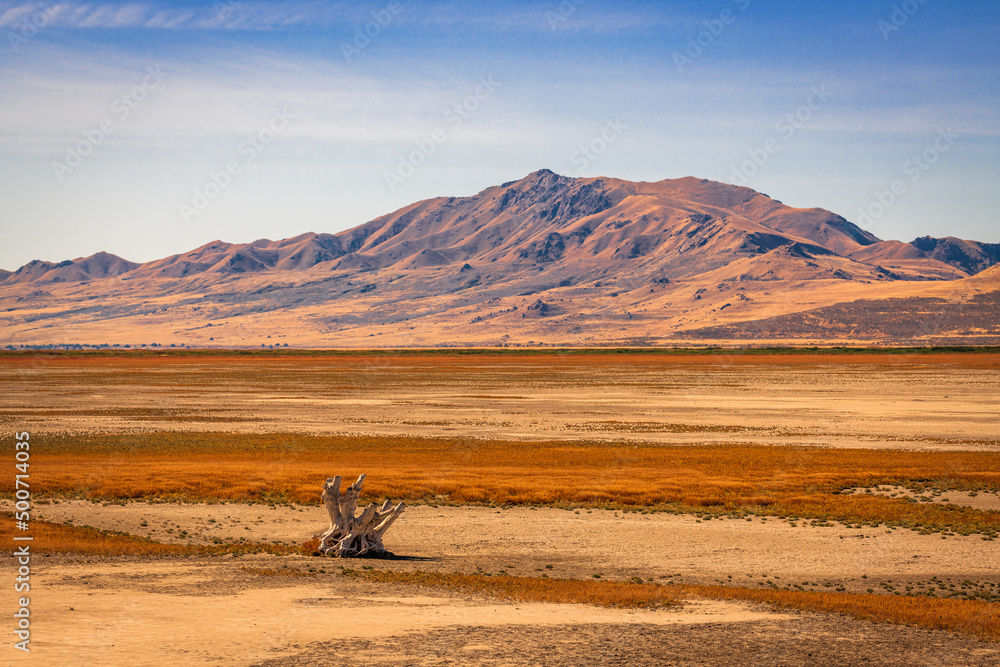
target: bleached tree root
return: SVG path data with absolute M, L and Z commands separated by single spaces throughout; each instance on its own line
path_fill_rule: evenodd
M 382 543 L 383 535 L 403 511 L 405 506 L 402 501 L 394 507 L 388 499 L 380 508 L 374 503 L 370 504 L 355 518 L 357 503 L 366 474 L 362 474 L 353 485 L 341 494 L 341 476 L 336 476 L 325 481 L 321 497 L 325 504 L 330 517 L 330 528 L 320 536 L 319 553 L 336 557 L 370 557 L 391 556 Z

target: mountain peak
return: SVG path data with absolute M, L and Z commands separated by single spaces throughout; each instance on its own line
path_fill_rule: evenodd
M 498 187 L 507 188 L 517 185 L 530 184 L 558 179 L 567 180 L 573 180 L 569 177 L 561 176 L 546 168 L 542 168 L 528 174 L 520 179 L 504 182 Z
M 937 280 L 949 275 L 946 263 L 968 275 L 998 262 L 997 248 L 950 239 L 918 239 L 910 246 L 915 253 L 925 252 L 938 262 L 917 264 L 896 246 L 880 244 L 878 238 L 837 215 L 819 208 L 794 209 L 751 189 L 693 177 L 639 183 L 605 177 L 568 177 L 543 167 L 517 180 L 490 187 L 470 197 L 443 197 L 421 201 L 339 234 L 304 234 L 275 242 L 265 238 L 241 245 L 215 240 L 191 251 L 138 266 L 104 252 L 62 263 L 32 262 L 0 280 L 6 284 L 26 282 L 81 282 L 127 274 L 128 279 L 186 278 L 203 274 L 261 274 L 295 271 L 336 271 L 346 274 L 387 269 L 414 271 L 490 266 L 513 275 L 526 270 L 560 284 L 615 273 L 637 279 L 685 278 L 740 265 L 737 275 L 818 279 L 832 276 L 852 280 L 886 280 L 889 272 L 905 267 L 907 278 Z

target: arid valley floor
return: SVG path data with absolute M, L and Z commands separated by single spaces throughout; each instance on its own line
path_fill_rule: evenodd
M 1000 352 L 855 351 L 735 352 L 600 351 L 452 352 L 13 354 L 0 358 L 1 416 L 12 453 L 14 432 L 30 432 L 32 508 L 32 653 L 23 656 L 4 645 L 2 664 L 257 665 L 385 664 L 390 665 L 995 665 L 1000 657 L 1000 414 Z M 409 507 L 385 537 L 395 560 L 338 560 L 314 556 L 306 544 L 328 524 L 318 493 L 326 476 L 368 474 L 360 504 L 403 499 Z M 14 473 L 0 480 L 3 545 L 11 551 Z M 548 591 L 540 598 L 520 594 L 527 589 Z

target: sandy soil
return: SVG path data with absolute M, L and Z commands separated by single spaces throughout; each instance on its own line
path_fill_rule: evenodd
M 373 664 L 412 665 L 655 664 L 836 665 L 869 662 L 904 665 L 995 664 L 1000 648 L 953 635 L 797 612 L 777 613 L 761 606 L 730 602 L 688 601 L 682 608 L 653 611 L 608 610 L 581 605 L 511 603 L 420 588 L 368 584 L 340 575 L 341 560 L 264 556 L 153 560 L 38 557 L 32 595 L 34 652 L 27 664 L 321 665 L 352 658 Z M 954 586 L 970 581 L 1000 593 L 999 547 L 976 536 L 946 538 L 898 530 L 798 525 L 772 519 L 700 521 L 692 516 L 550 509 L 416 506 L 407 509 L 385 540 L 401 560 L 369 561 L 380 569 L 506 573 L 520 576 L 587 577 L 598 573 L 604 580 L 642 579 L 666 582 L 727 583 L 744 586 L 886 592 L 886 586 Z M 325 509 L 316 506 L 144 503 L 113 504 L 63 501 L 39 506 L 35 518 L 120 530 L 174 543 L 211 543 L 213 539 L 300 543 L 326 526 Z
M 86 665 L 248 665 L 267 658 L 298 653 L 320 643 L 383 639 L 446 630 L 536 628 L 583 625 L 652 627 L 722 623 L 743 624 L 766 620 L 786 620 L 791 617 L 736 603 L 699 601 L 665 611 L 612 610 L 573 604 L 503 603 L 476 596 L 463 596 L 399 586 L 369 584 L 331 573 L 297 576 L 263 576 L 253 573 L 290 565 L 298 574 L 317 560 L 259 556 L 253 557 L 143 563 L 133 561 L 60 563 L 48 566 L 38 578 L 33 603 L 35 641 L 31 664 Z
M 845 617 L 797 612 L 778 613 L 758 604 L 689 600 L 679 607 L 652 611 L 609 610 L 585 605 L 500 602 L 481 595 L 462 595 L 416 587 L 368 583 L 340 574 L 334 561 L 304 557 L 255 556 L 141 561 L 134 559 L 85 559 L 54 556 L 37 560 L 32 592 L 32 653 L 11 658 L 12 648 L 4 646 L 2 664 L 77 665 L 327 665 L 348 662 L 385 665 L 664 665 L 995 665 L 1000 656 L 1000 643 L 983 643 L 951 633 L 864 622 Z
M 744 623 L 719 622 L 701 624 L 661 626 L 637 625 L 581 625 L 552 627 L 458 628 L 372 641 L 326 642 L 293 657 L 263 662 L 261 667 L 324 666 L 334 659 L 356 659 L 382 665 L 460 665 L 521 666 L 550 665 L 558 667 L 589 665 L 633 667 L 715 665 L 743 667 L 804 665 L 814 667 L 873 664 L 904 667 L 955 665 L 992 665 L 997 660 L 997 647 L 972 644 L 938 633 L 927 633 L 903 627 L 876 627 L 840 619 L 798 613 L 788 620 L 763 619 Z
M 584 577 L 599 574 L 602 578 L 623 580 L 638 576 L 644 579 L 708 584 L 722 582 L 748 586 L 802 586 L 808 590 L 828 590 L 828 584 L 860 593 L 889 581 L 895 585 L 924 584 L 935 576 L 946 582 L 967 580 L 1000 584 L 1000 542 L 983 540 L 981 536 L 921 535 L 912 531 L 836 525 L 821 528 L 774 519 L 729 519 L 701 520 L 691 515 L 624 513 L 602 510 L 410 506 L 387 536 L 387 548 L 409 560 L 380 562 L 378 567 L 412 570 L 504 572 L 524 576 Z M 166 542 L 204 544 L 241 540 L 300 544 L 327 528 L 326 510 L 318 506 L 269 507 L 265 505 L 217 504 L 130 503 L 123 505 L 65 501 L 38 507 L 35 518 L 124 531 Z
M 0 424 L 39 433 L 165 430 L 490 437 L 508 439 L 642 440 L 667 444 L 748 443 L 872 448 L 1000 450 L 1000 405 L 995 398 L 1000 381 L 1000 355 L 809 356 L 743 357 L 724 354 L 699 356 L 493 357 L 406 357 L 164 358 L 59 360 L 26 358 L 0 360 L 0 381 L 9 389 L 0 399 Z

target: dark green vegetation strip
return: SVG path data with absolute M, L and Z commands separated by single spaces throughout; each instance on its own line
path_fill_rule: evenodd
M 435 355 L 449 356 L 504 355 L 512 356 L 525 355 L 547 356 L 586 355 L 738 355 L 879 355 L 990 354 L 1000 353 L 1000 346 L 862 347 L 749 347 L 735 348 L 709 347 L 610 347 L 588 348 L 552 347 L 478 348 L 433 348 L 339 349 L 204 349 L 136 348 L 126 349 L 66 350 L 54 349 L 0 350 L 0 358 L 42 357 L 65 358 L 94 357 L 98 358 L 139 357 L 212 357 L 223 356 L 252 357 L 341 356 L 412 356 Z

